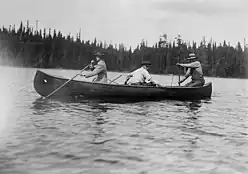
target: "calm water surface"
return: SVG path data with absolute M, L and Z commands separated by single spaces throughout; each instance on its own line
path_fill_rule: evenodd
M 33 90 L 33 79 L 36 69 L 27 69 L 0 67 L 1 90 L 0 109 L 0 174 L 77 174 L 85 173 L 96 174 L 105 173 L 140 174 L 161 173 L 180 174 L 184 173 L 197 174 L 201 173 L 214 174 L 231 174 L 236 173 L 243 174 L 248 173 L 248 80 L 215 78 L 207 78 L 207 81 L 213 81 L 213 94 L 211 100 L 206 100 L 186 102 L 165 100 L 157 102 L 141 102 L 121 104 L 115 103 L 104 103 L 93 101 L 70 101 L 40 100 L 40 96 Z M 50 73 L 70 78 L 78 72 L 71 70 L 44 70 Z M 172 76 L 154 75 L 154 78 L 162 84 L 171 85 Z M 109 78 L 113 79 L 121 73 L 109 73 Z M 174 75 L 172 85 L 175 85 L 178 79 Z M 125 75 L 116 82 L 123 82 Z M 86 80 L 80 77 L 77 79 Z

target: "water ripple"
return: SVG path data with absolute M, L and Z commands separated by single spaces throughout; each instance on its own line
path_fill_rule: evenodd
M 6 128 L 0 137 L 0 173 L 9 174 L 16 173 L 21 174 L 66 173 L 136 173 L 140 174 L 161 173 L 188 173 L 192 174 L 205 173 L 248 173 L 248 159 L 247 90 L 228 85 L 223 90 L 221 86 L 223 81 L 215 79 L 215 89 L 211 100 L 188 101 L 172 101 L 168 100 L 152 102 L 110 103 L 83 100 L 77 101 L 42 100 L 37 95 L 30 84 L 32 76 L 19 78 L 9 87 L 14 96 L 19 100 L 13 100 L 13 104 L 9 108 L 10 112 L 6 117 Z

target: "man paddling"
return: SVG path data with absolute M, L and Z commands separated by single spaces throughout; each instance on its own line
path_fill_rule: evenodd
M 191 63 L 183 64 L 177 63 L 176 65 L 188 68 L 188 69 L 183 79 L 178 82 L 180 84 L 186 80 L 189 76 L 192 76 L 192 78 L 191 82 L 187 83 L 185 86 L 190 87 L 194 87 L 203 86 L 205 84 L 204 75 L 203 77 L 203 72 L 201 64 L 197 59 L 198 59 L 195 55 L 194 53 L 190 53 L 188 58 L 186 59 L 191 61 L 189 62 Z
M 137 85 L 154 86 L 161 86 L 155 82 L 150 75 L 148 71 L 148 70 L 151 65 L 152 64 L 148 61 L 143 61 L 140 68 L 132 72 L 127 76 L 124 84 L 131 85 Z
M 104 55 L 103 53 L 98 52 L 94 54 L 96 57 L 96 65 L 93 65 L 93 63 L 95 62 L 91 61 L 91 67 L 90 65 L 91 72 L 87 72 L 89 73 L 83 75 L 82 73 L 81 76 L 83 76 L 87 78 L 94 76 L 98 76 L 92 80 L 94 81 L 92 82 L 107 83 L 107 68 L 105 62 L 102 58 Z

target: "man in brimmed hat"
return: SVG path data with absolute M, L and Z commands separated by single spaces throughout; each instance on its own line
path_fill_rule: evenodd
M 178 66 L 180 66 L 188 68 L 188 69 L 184 77 L 181 81 L 177 82 L 180 84 L 186 80 L 189 76 L 192 76 L 192 78 L 191 82 L 187 83 L 185 86 L 189 87 L 193 87 L 202 86 L 205 84 L 204 75 L 203 77 L 203 72 L 201 64 L 197 59 L 197 58 L 194 53 L 190 53 L 188 58 L 186 59 L 190 61 L 190 63 L 184 64 L 177 63 Z
M 96 56 L 96 65 L 93 65 L 94 61 L 91 61 L 91 65 L 90 66 L 91 72 L 87 73 L 88 74 L 80 75 L 85 77 L 88 78 L 96 75 L 98 76 L 94 79 L 93 80 L 94 82 L 107 83 L 107 68 L 105 62 L 102 58 L 102 56 L 105 54 L 98 52 L 97 51 L 94 55 Z
M 156 86 L 161 86 L 155 82 L 150 75 L 148 71 L 148 70 L 151 65 L 152 64 L 148 61 L 142 61 L 141 66 L 139 69 L 137 69 L 129 74 L 126 79 L 125 82 L 125 84 L 130 85 L 139 85 Z

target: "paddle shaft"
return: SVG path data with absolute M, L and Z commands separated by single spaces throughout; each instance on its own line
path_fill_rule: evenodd
M 114 79 L 108 83 L 110 84 L 122 76 L 123 75 L 120 75 Z
M 88 65 L 77 74 L 66 82 L 58 88 L 51 93 L 45 97 L 45 99 L 49 98 L 51 96 L 63 87 L 71 81 L 80 74 L 81 74 L 81 72 L 85 70 L 87 68 L 89 68 L 87 67 L 91 64 Z
M 113 80 L 109 79 L 107 80 L 111 82 Z M 113 83 L 118 84 L 117 82 L 113 82 Z
M 179 81 L 178 82 L 180 82 L 180 68 L 179 66 L 179 70 L 178 77 Z M 178 56 L 178 63 L 180 63 L 180 58 Z M 181 86 L 180 83 L 178 83 L 179 85 L 180 86 Z
M 179 75 L 178 79 L 179 77 L 179 83 L 180 81 L 180 73 Z M 179 85 L 180 87 L 180 82 Z
M 174 74 L 172 74 L 171 86 L 172 86 Z

